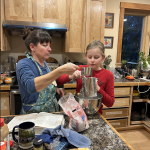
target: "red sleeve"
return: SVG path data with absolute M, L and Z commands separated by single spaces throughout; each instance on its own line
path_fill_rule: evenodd
M 60 85 L 64 84 L 70 81 L 69 76 L 69 75 L 64 74 L 62 75 L 58 78 L 56 80 L 57 84 Z
M 112 107 L 114 103 L 115 98 L 114 97 L 114 77 L 115 76 L 111 75 L 106 85 L 105 90 L 104 92 L 104 90 L 100 88 L 101 89 L 97 92 L 99 93 L 103 96 L 102 101 L 103 104 L 108 107 Z

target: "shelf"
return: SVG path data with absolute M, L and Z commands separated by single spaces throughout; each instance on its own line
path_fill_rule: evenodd
M 132 99 L 132 102 L 146 102 L 150 104 L 150 100 L 148 99 Z
M 141 124 L 145 124 L 145 121 L 130 121 L 131 125 L 136 125 Z
M 149 125 L 146 121 L 131 121 L 131 123 L 130 121 L 131 125 L 135 125 L 144 124 L 149 127 L 150 127 L 150 123 Z

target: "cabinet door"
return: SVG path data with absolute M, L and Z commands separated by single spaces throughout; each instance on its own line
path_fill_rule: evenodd
M 66 24 L 66 14 L 67 10 L 66 9 L 66 0 L 37 0 L 37 22 L 42 22 L 55 23 Z
M 35 21 L 35 18 L 33 18 L 37 15 L 32 14 L 37 12 L 35 12 L 36 10 L 36 0 L 5 0 L 5 16 L 6 18 L 4 19 L 9 20 L 24 21 Z
M 4 1 L 2 0 L 1 0 L 0 4 L 1 2 L 0 8 L 1 6 L 0 13 L 1 17 L 0 28 L 1 32 L 0 30 L 0 41 L 1 51 L 4 51 L 11 50 L 11 40 L 9 35 L 7 31 L 3 29 L 2 25 L 4 20 Z
M 87 0 L 87 12 L 86 29 L 86 46 L 91 42 L 94 40 L 101 40 L 99 41 L 104 42 L 104 36 L 105 20 L 105 14 L 106 0 Z
M 85 46 L 85 22 L 86 4 L 86 0 L 67 0 L 67 8 L 68 12 L 67 17 L 67 25 L 68 31 L 66 32 L 65 43 L 65 51 L 68 52 L 84 52 Z

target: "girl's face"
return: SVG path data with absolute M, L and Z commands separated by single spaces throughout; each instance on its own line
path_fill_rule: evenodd
M 106 56 L 102 56 L 102 54 L 100 52 L 99 48 L 93 48 L 95 49 L 91 49 L 87 51 L 87 55 L 86 53 L 85 56 L 87 61 L 87 65 L 90 65 L 88 66 L 94 69 L 92 70 L 100 70 L 101 69 L 100 64 L 104 61 L 105 57 Z
M 44 61 L 48 59 L 49 57 L 49 55 L 52 50 L 50 46 L 50 43 L 47 43 L 45 42 L 41 44 L 39 43 L 38 42 L 37 46 L 32 46 L 35 48 L 32 49 L 33 55 L 37 55 L 35 56 L 37 57 L 42 61 Z

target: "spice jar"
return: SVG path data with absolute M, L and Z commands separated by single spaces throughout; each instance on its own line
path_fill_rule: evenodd
M 33 144 L 33 150 L 43 150 L 43 140 L 41 139 L 34 139 Z

